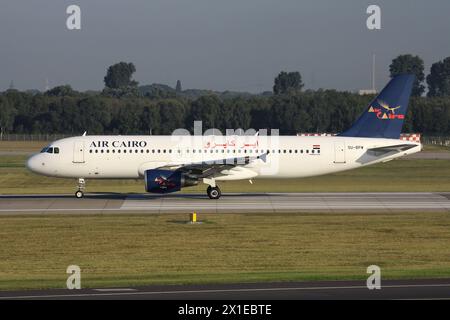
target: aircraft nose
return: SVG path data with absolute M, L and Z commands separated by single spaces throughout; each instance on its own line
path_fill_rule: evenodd
M 39 164 L 38 155 L 33 155 L 28 159 L 26 163 L 26 167 L 31 171 L 34 172 L 38 172 L 39 170 Z

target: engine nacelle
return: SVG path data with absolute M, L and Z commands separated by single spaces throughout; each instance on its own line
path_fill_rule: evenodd
M 183 187 L 194 186 L 198 184 L 198 180 L 190 177 L 183 173 L 179 171 L 153 169 L 155 170 L 146 170 L 144 176 L 145 184 L 145 188 L 147 192 L 154 193 L 167 193 L 179 191 Z

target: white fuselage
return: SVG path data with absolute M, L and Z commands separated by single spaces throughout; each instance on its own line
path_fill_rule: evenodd
M 175 167 L 186 164 L 235 158 L 265 156 L 242 166 L 221 172 L 214 177 L 217 181 L 262 178 L 296 178 L 320 175 L 352 169 L 380 162 L 385 162 L 409 154 L 421 151 L 421 143 L 390 139 L 341 137 L 337 136 L 311 137 L 287 136 L 140 136 L 80 136 L 55 141 L 48 147 L 59 153 L 42 152 L 31 157 L 27 163 L 27 167 L 34 172 L 49 176 L 69 178 L 106 179 L 133 179 L 142 177 L 146 170 L 164 167 Z M 401 152 L 373 153 L 367 149 L 396 145 L 413 145 L 410 149 Z

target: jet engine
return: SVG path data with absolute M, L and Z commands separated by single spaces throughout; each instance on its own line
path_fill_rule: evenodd
M 154 193 L 169 193 L 179 191 L 183 187 L 194 186 L 198 184 L 198 180 L 183 173 L 179 171 L 154 169 L 152 170 L 146 170 L 144 176 L 145 184 L 145 188 L 147 192 Z

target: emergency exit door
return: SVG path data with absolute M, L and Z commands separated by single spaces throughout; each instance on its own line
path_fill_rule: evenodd
M 73 162 L 76 163 L 83 163 L 85 162 L 84 157 L 84 142 L 82 141 L 75 141 L 74 143 L 73 158 Z
M 345 142 L 335 142 L 334 145 L 335 152 L 334 155 L 334 163 L 344 163 L 346 162 L 345 155 Z

